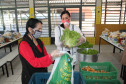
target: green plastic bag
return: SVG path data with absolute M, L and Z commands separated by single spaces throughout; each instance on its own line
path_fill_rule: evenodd
M 55 59 L 55 62 L 50 76 L 47 82 L 47 84 L 73 84 L 73 67 L 72 69 L 73 65 L 72 63 L 73 57 L 72 59 L 68 53 L 67 53 L 62 56 Z

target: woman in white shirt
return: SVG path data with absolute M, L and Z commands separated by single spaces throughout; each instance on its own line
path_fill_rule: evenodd
M 77 42 L 77 46 L 82 43 L 86 41 L 86 39 L 83 35 L 79 27 L 76 26 L 72 24 L 70 24 L 70 18 L 71 20 L 70 13 L 67 11 L 63 11 L 61 14 L 62 24 L 56 27 L 55 30 L 55 45 L 56 45 L 58 50 L 65 51 L 66 51 L 72 55 L 73 55 L 74 59 L 73 57 L 74 62 L 74 66 L 75 64 L 77 52 L 77 48 L 76 47 L 74 48 L 69 48 L 69 46 L 64 46 L 64 42 L 61 42 L 60 39 L 63 34 L 63 30 L 65 30 L 67 28 L 71 30 L 71 31 L 75 31 L 81 34 L 81 39 L 80 37 L 78 44 Z

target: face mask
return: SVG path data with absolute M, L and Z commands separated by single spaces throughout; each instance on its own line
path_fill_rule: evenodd
M 32 35 L 36 38 L 39 38 L 41 36 L 42 32 L 37 30 L 34 31 L 36 32 Z
M 69 19 L 65 21 L 63 20 L 62 19 L 62 23 L 67 26 L 70 24 L 70 19 Z

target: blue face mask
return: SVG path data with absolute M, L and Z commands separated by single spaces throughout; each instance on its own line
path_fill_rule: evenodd
M 39 38 L 42 34 L 42 32 L 37 30 L 34 31 L 36 32 L 32 35 L 36 38 Z

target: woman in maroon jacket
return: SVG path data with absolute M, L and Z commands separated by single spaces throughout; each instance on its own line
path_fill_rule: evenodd
M 34 19 L 32 18 L 28 20 L 26 26 L 26 32 L 24 36 L 23 35 L 23 40 L 21 42 L 19 46 L 19 52 L 20 58 L 22 65 L 22 84 L 28 84 L 29 81 L 33 73 L 38 72 L 47 72 L 47 67 L 53 63 L 52 57 L 61 56 L 64 54 L 62 53 L 61 53 L 57 50 L 52 51 L 50 54 L 48 54 L 44 46 L 43 42 L 39 39 L 37 38 L 41 36 L 42 30 L 42 22 L 37 19 Z

